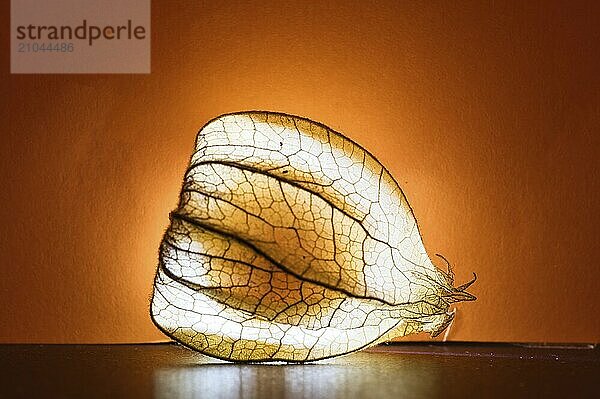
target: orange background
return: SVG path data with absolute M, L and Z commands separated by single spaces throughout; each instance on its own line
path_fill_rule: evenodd
M 253 4 L 187 1 L 152 1 L 152 73 L 148 75 L 9 75 L 9 2 L 3 4 L 2 83 L 0 246 L 2 273 L 0 280 L 0 342 L 138 342 L 164 339 L 149 320 L 148 309 L 160 238 L 174 207 L 197 130 L 209 119 L 226 112 L 252 109 L 281 111 L 311 118 L 346 134 L 371 151 L 396 177 L 415 211 L 429 254 L 442 253 L 455 265 L 459 284 L 467 280 L 475 270 L 480 278 L 471 290 L 479 301 L 461 305 L 447 339 L 489 341 L 600 342 L 599 214 L 600 36 L 598 3 L 534 1 L 490 4 L 433 2 L 257 2 Z

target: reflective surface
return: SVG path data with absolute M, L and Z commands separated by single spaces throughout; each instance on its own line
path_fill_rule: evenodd
M 467 345 L 455 344 L 402 344 L 376 347 L 370 350 L 326 361 L 302 365 L 272 364 L 234 364 L 212 359 L 172 344 L 116 345 L 0 345 L 1 398 L 51 397 L 172 398 L 247 398 L 260 397 L 313 398 L 318 397 L 339 398 L 462 397 L 466 396 L 487 397 L 593 397 L 600 389 L 600 350 L 587 348 L 528 347 L 509 345 Z

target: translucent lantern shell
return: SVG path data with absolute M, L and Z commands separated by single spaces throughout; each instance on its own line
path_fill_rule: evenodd
M 464 291 L 471 283 L 453 288 L 453 275 L 435 268 L 426 252 L 412 211 L 399 186 L 386 169 L 367 151 L 349 139 L 323 125 L 301 117 L 269 112 L 244 112 L 220 116 L 206 124 L 198 134 L 194 153 L 186 173 L 178 207 L 170 216 L 171 223 L 163 238 L 151 307 L 152 320 L 166 334 L 182 344 L 211 356 L 232 361 L 277 361 L 304 362 L 346 354 L 395 337 L 423 331 L 438 335 L 455 316 L 449 309 L 452 302 L 475 299 Z

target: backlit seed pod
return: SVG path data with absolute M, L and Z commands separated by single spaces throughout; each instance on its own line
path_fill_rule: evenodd
M 208 355 L 232 361 L 282 361 L 303 362 L 341 355 L 396 337 L 423 331 L 436 335 L 445 329 L 455 314 L 448 309 L 452 302 L 476 299 L 464 291 L 471 283 L 454 288 L 452 271 L 446 273 L 435 267 L 426 253 L 413 213 L 401 189 L 386 169 L 367 151 L 349 139 L 323 125 L 304 118 L 272 112 L 245 112 L 221 116 L 209 122 L 198 134 L 195 150 L 186 173 L 178 207 L 170 216 L 171 223 L 163 237 L 151 308 L 152 320 L 164 333 L 183 344 Z

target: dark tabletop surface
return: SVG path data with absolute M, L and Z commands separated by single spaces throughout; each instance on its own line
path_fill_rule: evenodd
M 583 397 L 600 397 L 600 348 L 588 346 L 566 347 L 537 347 L 517 345 L 479 344 L 402 343 L 375 347 L 369 350 L 334 359 L 307 364 L 232 364 L 207 357 L 173 344 L 109 345 L 0 345 L 0 398 L 204 398 L 421 398 L 438 397 L 442 398 Z

